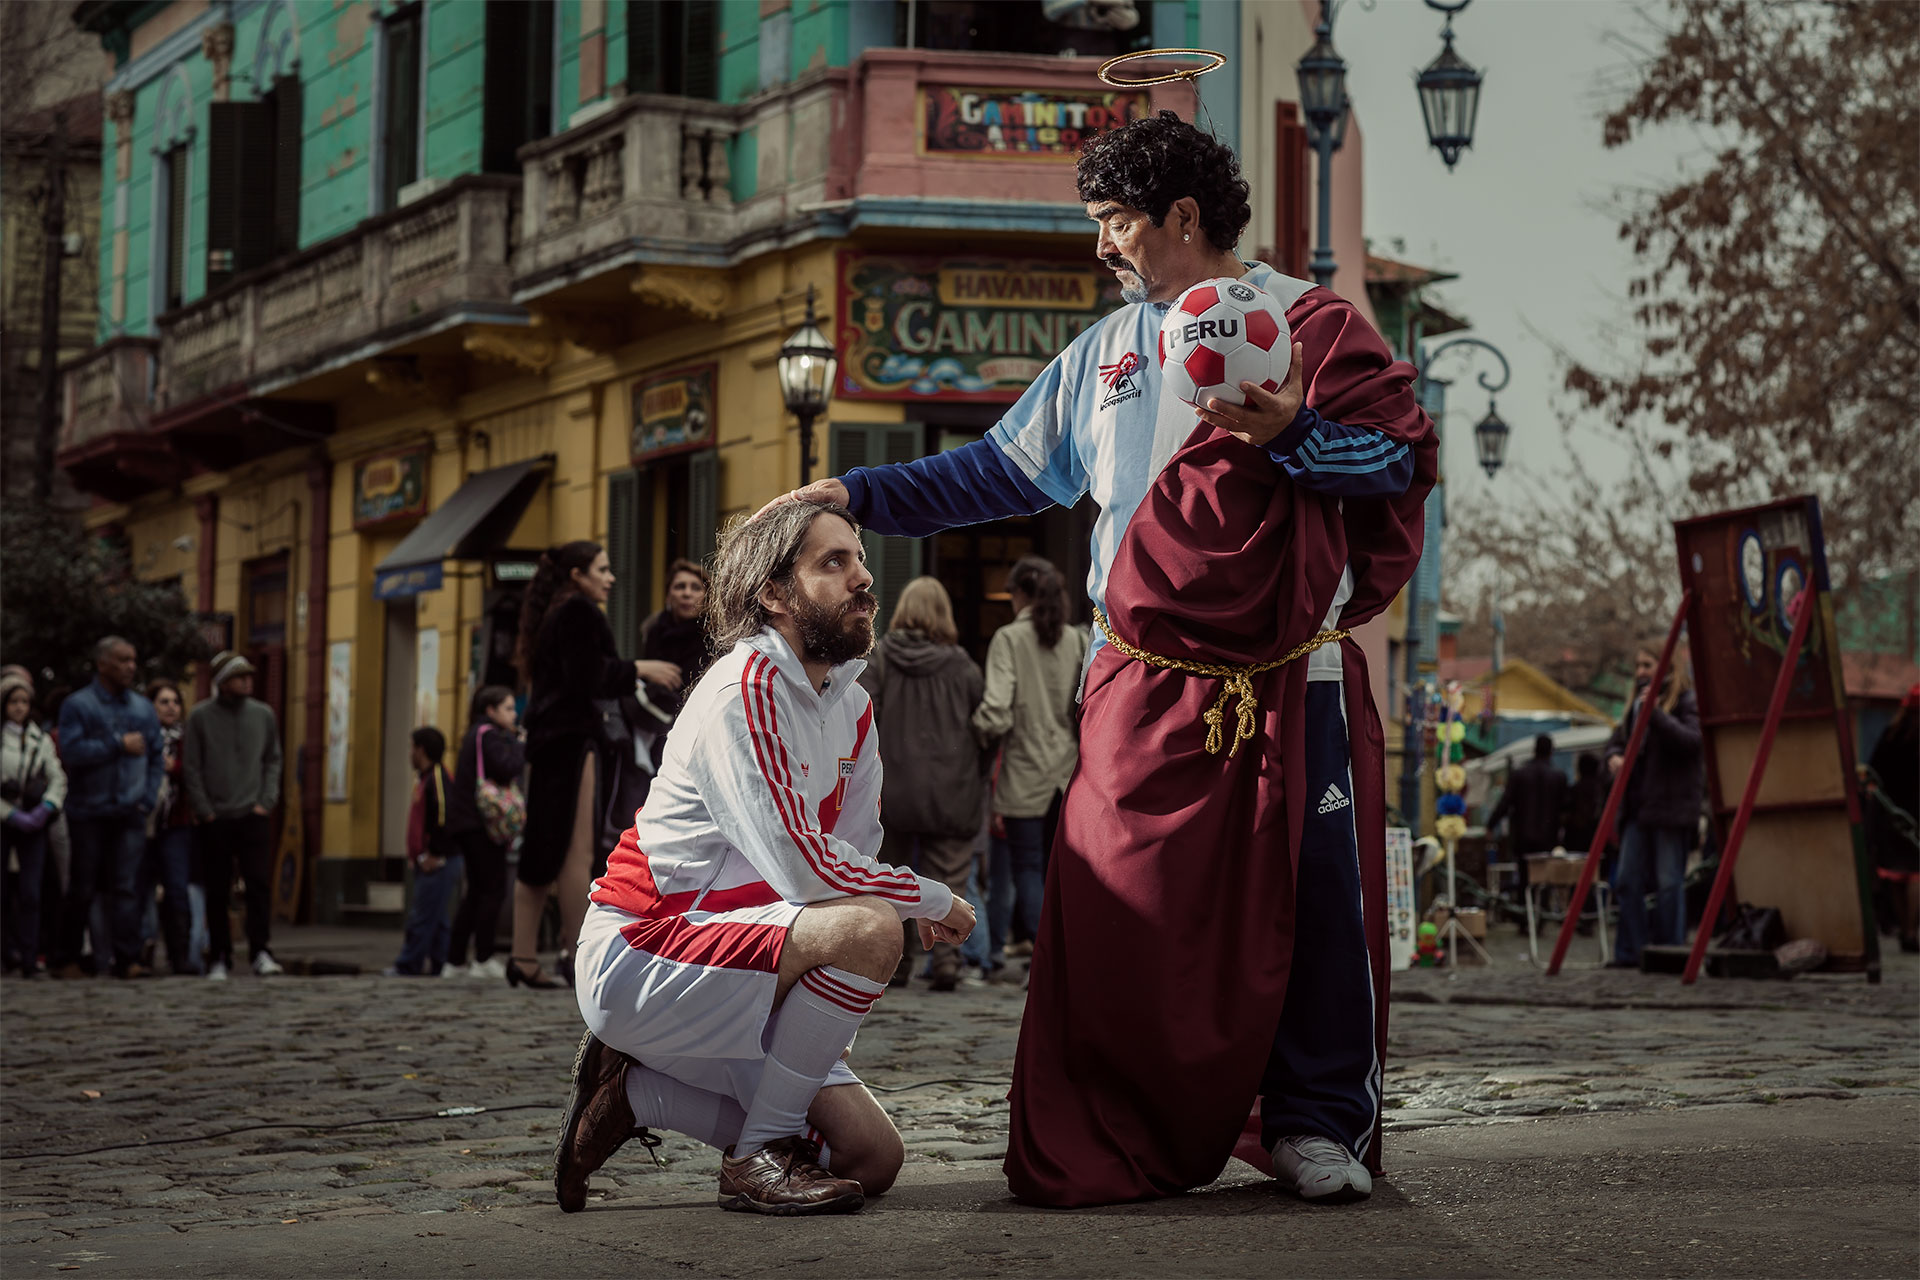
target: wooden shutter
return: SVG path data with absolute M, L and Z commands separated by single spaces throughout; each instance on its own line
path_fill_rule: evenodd
M 545 0 L 487 0 L 485 15 L 485 98 L 483 104 L 482 170 L 519 175 L 518 148 L 552 133 L 554 6 Z
M 384 166 L 382 177 L 382 211 L 397 207 L 399 191 L 418 178 L 418 133 L 421 82 L 420 11 L 417 5 L 387 22 L 384 29 L 384 81 L 382 135 Z
M 1299 278 L 1307 278 L 1309 269 L 1309 219 L 1308 152 L 1306 131 L 1297 102 L 1276 102 L 1276 200 L 1275 251 L 1279 260 L 1272 264 L 1284 273 Z
M 717 450 L 709 449 L 694 453 L 689 457 L 688 482 L 687 528 L 683 542 L 688 558 L 705 565 L 712 558 L 717 546 L 719 456 Z
M 644 618 L 645 561 L 646 551 L 640 525 L 643 504 L 639 495 L 643 482 L 651 486 L 652 474 L 628 470 L 609 477 L 607 551 L 616 577 L 607 610 L 620 655 L 627 658 L 639 657 L 639 627 Z
M 627 88 L 630 93 L 662 93 L 662 71 L 663 25 L 668 5 L 660 0 L 629 0 L 627 7 L 627 38 L 628 60 Z
M 296 252 L 300 246 L 300 203 L 302 179 L 303 89 L 297 76 L 280 76 L 275 81 L 272 98 L 275 133 L 273 212 L 273 255 L 278 256 Z
M 924 430 L 920 423 L 899 424 L 833 424 L 829 429 L 829 474 L 840 475 L 855 467 L 909 462 L 923 455 Z M 924 549 L 922 540 L 899 537 L 887 537 L 865 530 L 861 536 L 866 552 L 868 569 L 874 579 L 873 591 L 879 602 L 877 627 L 884 631 L 905 584 L 921 573 Z
M 718 0 L 684 0 L 684 33 L 682 93 L 687 97 L 708 100 L 717 99 L 718 25 Z
M 208 288 L 267 263 L 274 255 L 275 229 L 275 160 L 276 126 L 272 101 L 209 103 Z
M 165 173 L 167 184 L 167 229 L 164 309 L 170 310 L 182 305 L 184 298 L 184 276 L 188 210 L 188 150 L 185 145 L 172 147 L 166 156 Z M 212 288 L 214 283 L 210 272 L 208 287 Z

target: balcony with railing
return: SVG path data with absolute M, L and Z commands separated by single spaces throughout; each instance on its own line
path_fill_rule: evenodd
M 56 459 L 79 489 L 119 502 L 178 482 L 185 470 L 166 440 L 152 429 L 152 398 L 157 340 L 139 337 L 119 337 L 63 367 L 64 411 Z
M 723 266 L 746 227 L 735 199 L 731 156 L 747 110 L 742 106 L 660 95 L 634 94 L 619 100 L 598 117 L 561 134 L 526 145 L 518 154 L 523 167 L 522 237 L 514 266 L 519 297 L 537 296 L 658 253 L 676 262 Z
M 277 434 L 307 435 L 326 426 L 296 405 L 319 398 L 308 383 L 322 374 L 466 321 L 525 320 L 511 300 L 510 262 L 518 213 L 520 178 L 509 176 L 466 176 L 395 211 L 365 221 L 352 231 L 252 271 L 207 297 L 158 318 L 159 344 L 155 406 L 162 429 L 184 436 L 192 455 L 211 465 L 228 465 L 235 450 L 248 457 L 267 445 L 282 447 Z M 234 430 L 233 412 L 266 429 L 259 446 L 243 447 Z
M 580 295 L 597 292 L 615 268 L 640 266 L 632 290 L 687 294 L 690 267 L 726 267 L 816 229 L 835 236 L 865 226 L 931 231 L 1083 232 L 1084 216 L 1074 197 L 1073 160 L 1084 135 L 1167 107 L 1192 112 L 1190 84 L 1116 91 L 1096 79 L 1097 59 L 871 48 L 851 67 L 819 70 L 739 104 L 640 94 L 619 99 L 590 121 L 522 148 L 524 234 L 514 262 L 516 297 L 523 302 L 568 290 Z

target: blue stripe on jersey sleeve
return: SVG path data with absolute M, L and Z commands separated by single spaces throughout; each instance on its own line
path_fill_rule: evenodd
M 950 451 L 905 463 L 854 469 L 841 478 L 849 492 L 849 508 L 865 527 L 883 535 L 925 537 L 949 528 L 1039 512 L 1054 504 L 1052 498 L 1035 486 L 995 444 L 984 438 Z
M 1403 494 L 1412 477 L 1413 459 L 1409 446 L 1375 429 L 1349 426 L 1324 419 L 1316 411 L 1303 405 L 1293 423 L 1267 446 L 1267 451 L 1295 484 L 1337 497 L 1379 497 Z

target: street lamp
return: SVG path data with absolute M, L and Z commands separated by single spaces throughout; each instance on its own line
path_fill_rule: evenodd
M 804 323 L 784 343 L 778 354 L 778 376 L 786 408 L 798 418 L 800 430 L 800 482 L 803 487 L 810 482 L 813 462 L 813 423 L 826 410 L 831 399 L 838 366 L 837 351 L 818 326 L 815 310 L 815 289 L 809 284 Z
M 1321 14 L 1315 43 L 1297 65 L 1301 107 L 1310 140 L 1318 155 L 1318 211 L 1317 236 L 1310 269 L 1317 285 L 1331 288 L 1336 264 L 1332 252 L 1330 219 L 1332 154 L 1342 146 L 1350 102 L 1345 88 L 1346 64 L 1334 48 L 1331 37 L 1333 17 L 1329 0 L 1321 0 Z
M 1438 0 L 1425 0 L 1429 7 L 1446 15 L 1441 52 L 1415 78 L 1429 143 L 1438 150 L 1450 171 L 1454 167 L 1461 151 L 1472 146 L 1482 74 L 1458 55 L 1453 48 L 1452 16 L 1464 9 L 1471 0 L 1448 3 Z
M 1504 463 L 1510 428 L 1495 412 L 1494 403 L 1490 396 L 1488 413 L 1474 428 L 1476 450 L 1479 462 L 1491 480 Z
M 1490 393 L 1488 413 L 1474 429 L 1477 457 L 1490 478 L 1504 462 L 1510 427 L 1495 413 L 1493 396 L 1505 388 L 1510 379 L 1510 365 L 1502 352 L 1487 341 L 1472 337 L 1457 337 L 1419 354 L 1417 402 L 1424 407 L 1427 403 L 1426 386 L 1430 370 L 1442 355 L 1457 347 L 1477 347 L 1491 354 L 1500 363 L 1501 373 L 1496 383 L 1484 371 L 1478 375 L 1479 384 Z M 1414 825 L 1420 812 L 1420 777 L 1424 752 L 1418 746 L 1419 725 L 1415 713 L 1419 705 L 1410 693 L 1403 741 L 1401 787 L 1401 810 L 1405 820 Z M 1404 674 L 1406 688 L 1411 692 L 1419 683 L 1419 645 L 1416 638 L 1419 604 L 1417 588 L 1410 586 Z M 1502 653 L 1496 652 L 1496 674 Z

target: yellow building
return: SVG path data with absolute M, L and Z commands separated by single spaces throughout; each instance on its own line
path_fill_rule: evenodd
M 1041 101 L 1053 120 L 1118 123 L 1166 106 L 1193 115 L 1191 84 L 1119 93 L 1094 78 L 1095 58 L 891 47 L 839 22 L 835 6 L 728 6 L 715 33 L 719 82 L 638 59 L 628 20 L 671 8 L 567 1 L 544 36 L 500 25 L 542 14 L 536 6 L 275 3 L 239 14 L 181 2 L 168 6 L 89 4 L 82 12 L 124 55 L 107 94 L 106 205 L 115 248 L 101 287 L 103 343 L 69 369 L 61 464 L 94 501 L 89 527 L 124 540 L 143 579 L 178 582 L 215 646 L 245 649 L 263 673 L 256 692 L 281 715 L 289 764 L 281 884 L 285 906 L 330 919 L 360 903 L 404 848 L 410 729 L 430 723 L 457 739 L 479 685 L 516 682 L 510 664 L 521 592 L 542 549 L 582 537 L 605 544 L 619 580 L 608 613 L 621 647 L 633 652 L 672 559 L 710 554 L 719 526 L 802 481 L 866 463 L 912 459 L 978 438 L 1073 336 L 1120 302 L 1071 189 L 1077 132 L 1056 124 L 1020 131 L 1019 146 L 960 111 Z M 874 538 L 870 552 L 883 612 L 914 573 L 935 573 L 953 594 L 964 641 L 979 647 L 1011 614 L 1001 578 L 1018 556 L 1038 551 L 1084 581 L 1091 512 L 1078 508 L 965 529 L 923 541 Z M 809 467 L 777 382 L 778 353 L 813 301 L 842 365 Z M 1303 208 L 1308 194 L 1262 147 L 1247 149 L 1248 177 L 1270 222 L 1270 194 Z M 1338 200 L 1354 294 L 1359 295 L 1357 140 L 1343 161 L 1356 193 Z M 559 77 L 549 101 L 526 78 L 525 38 L 553 40 Z M 753 30 L 794 57 L 784 70 L 754 52 Z M 1312 39 L 1305 20 L 1287 19 L 1289 58 Z M 1274 102 L 1248 100 L 1248 120 L 1275 120 Z M 249 170 L 248 146 L 278 139 Z M 469 22 L 472 42 L 441 37 Z

